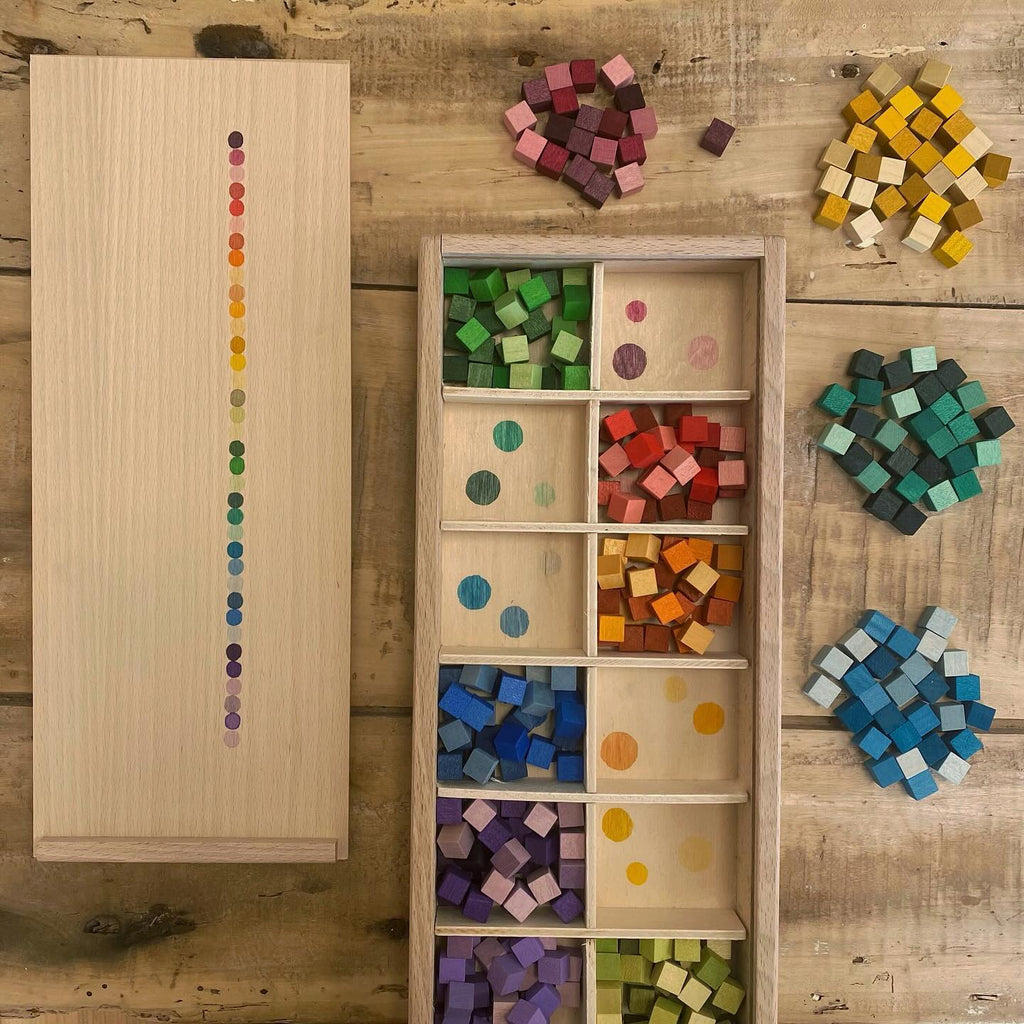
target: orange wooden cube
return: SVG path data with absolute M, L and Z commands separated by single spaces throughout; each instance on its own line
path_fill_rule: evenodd
M 709 564 L 713 561 L 713 556 L 715 545 L 713 541 L 698 537 L 692 537 L 688 539 L 688 544 L 699 560 L 703 561 Z
M 715 585 L 713 596 L 720 599 L 734 602 L 738 602 L 741 593 L 742 585 L 742 578 L 737 576 L 721 576 Z
M 684 609 L 679 597 L 673 592 L 669 592 L 651 601 L 651 609 L 661 624 L 668 625 L 682 617 Z
M 598 620 L 598 642 L 619 644 L 623 641 L 625 633 L 625 617 L 620 615 L 599 615 Z
M 742 571 L 743 565 L 743 554 L 744 550 L 742 544 L 717 544 L 715 565 L 718 570 Z
M 715 625 L 728 626 L 732 624 L 733 614 L 736 607 L 736 603 L 713 597 L 708 600 L 706 614 L 708 624 Z
M 697 561 L 698 557 L 686 540 L 681 540 L 663 547 L 661 551 L 661 559 L 668 568 L 674 573 L 679 573 Z
M 704 654 L 714 638 L 714 631 L 699 622 L 692 621 L 687 625 L 681 628 L 681 635 L 677 641 L 698 654 Z

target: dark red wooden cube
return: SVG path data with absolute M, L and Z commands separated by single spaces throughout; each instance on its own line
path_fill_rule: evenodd
M 601 122 L 598 132 L 602 137 L 620 140 L 628 122 L 628 114 L 610 107 L 603 111 Z
M 633 163 L 644 164 L 646 160 L 646 151 L 643 137 L 638 135 L 624 137 L 619 140 L 619 161 L 624 165 Z
M 641 86 L 635 82 L 615 90 L 614 100 L 616 108 L 625 112 L 640 109 L 646 106 Z
M 700 147 L 720 157 L 729 143 L 735 131 L 735 127 L 714 117 L 700 142 Z
M 537 163 L 536 168 L 539 173 L 555 180 L 560 178 L 570 155 L 566 149 L 554 142 L 549 141 Z
M 562 146 L 566 147 L 571 131 L 575 125 L 572 119 L 561 115 L 552 113 L 548 119 L 543 132 L 545 138 Z
M 551 92 L 552 108 L 556 113 L 564 115 L 571 114 L 575 114 L 579 108 L 579 104 L 576 91 L 571 88 L 556 89 Z
M 590 93 L 595 92 L 597 76 L 595 60 L 591 59 L 570 60 L 570 73 L 575 90 L 580 93 Z

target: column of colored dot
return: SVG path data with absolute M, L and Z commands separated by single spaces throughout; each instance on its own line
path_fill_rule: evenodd
M 229 364 L 232 378 L 229 399 L 230 432 L 228 445 L 230 488 L 227 501 L 228 569 L 226 672 L 225 725 L 224 742 L 229 748 L 237 747 L 240 741 L 241 648 L 243 548 L 244 459 L 245 377 L 246 357 L 245 353 L 244 222 L 245 203 L 243 135 L 236 130 L 228 135 L 229 157 L 229 236 L 228 240 L 230 347 Z

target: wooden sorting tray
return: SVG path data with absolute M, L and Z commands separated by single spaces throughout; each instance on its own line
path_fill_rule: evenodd
M 734 940 L 734 972 L 748 988 L 738 1020 L 770 1024 L 776 1020 L 779 843 L 784 244 L 780 238 L 579 238 L 547 241 L 524 237 L 445 236 L 424 238 L 420 254 L 416 621 L 411 883 L 410 1022 L 432 1021 L 438 935 L 545 935 L 581 939 L 584 950 L 583 1001 L 578 1020 L 595 1020 L 594 938 L 674 937 Z M 444 266 L 548 269 L 585 265 L 591 273 L 592 311 L 589 325 L 591 391 L 528 391 L 441 385 L 441 363 L 445 308 L 442 281 Z M 584 915 L 566 926 L 545 905 L 520 924 L 499 906 L 482 926 L 436 900 L 435 800 L 437 796 L 584 803 L 587 853 Z M 455 664 L 576 666 L 587 714 L 583 783 L 559 783 L 551 771 L 538 771 L 517 783 L 437 782 L 438 667 Z M 596 558 L 601 537 L 633 532 L 702 537 L 744 546 L 744 589 L 736 622 L 718 632 L 705 656 L 619 652 L 597 647 Z M 717 502 L 712 521 L 626 525 L 610 521 L 596 500 L 601 417 L 626 405 L 693 402 L 694 413 L 746 427 L 750 482 L 744 498 Z M 522 424 L 524 443 L 501 463 L 501 499 L 480 506 L 466 498 L 467 475 L 488 466 L 492 428 L 506 418 Z M 481 573 L 491 584 L 496 606 L 529 605 L 529 629 L 515 638 L 502 631 L 497 615 L 481 616 L 460 606 L 455 590 L 468 573 Z M 613 731 L 635 737 L 640 753 L 626 770 L 612 770 L 600 756 L 601 740 Z M 699 738 L 690 723 L 697 703 L 712 699 L 725 711 L 725 727 Z M 625 380 L 614 368 L 617 348 L 640 343 L 648 360 L 644 374 Z M 609 842 L 602 830 L 603 816 L 616 808 L 629 811 L 630 842 Z M 688 871 L 682 836 L 700 836 L 698 859 L 710 851 L 710 862 Z M 624 868 L 640 851 L 650 873 L 643 885 L 628 884 Z M 703 370 L 691 346 L 715 338 L 718 360 Z M 642 324 L 624 313 L 634 299 L 647 304 Z M 535 481 L 552 485 L 544 501 L 535 500 Z

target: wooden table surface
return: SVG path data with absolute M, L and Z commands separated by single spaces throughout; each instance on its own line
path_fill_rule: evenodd
M 914 539 L 901 538 L 860 511 L 851 486 L 813 444 L 823 417 L 810 407 L 821 385 L 840 376 L 849 350 L 934 343 L 981 379 L 991 399 L 1024 421 L 1022 162 L 1024 155 L 1024 0 L 833 0 L 723 0 L 701 3 L 611 0 L 1 0 L 0 13 L 0 1020 L 34 1017 L 83 1020 L 397 1022 L 406 1016 L 416 262 L 419 235 L 426 232 L 781 233 L 788 239 L 786 528 L 780 1021 L 1019 1021 L 1024 1018 L 1024 880 L 1022 876 L 1024 717 L 1021 556 L 1024 545 L 1024 430 L 1009 436 L 1002 467 L 984 473 L 985 495 L 927 525 Z M 354 540 L 351 860 L 331 866 L 144 866 L 36 864 L 31 857 L 31 787 L 29 55 L 34 52 L 349 59 L 352 63 Z M 1004 189 L 981 197 L 986 219 L 966 265 L 951 271 L 900 246 L 890 228 L 879 247 L 857 252 L 810 220 L 817 153 L 842 126 L 838 111 L 880 57 L 909 72 L 929 54 L 951 61 L 969 113 L 1018 165 Z M 919 804 L 868 783 L 848 739 L 799 694 L 809 656 L 867 606 L 914 618 L 924 603 L 946 604 L 962 617 L 955 639 L 970 650 L 1000 716 L 966 783 Z M 663 126 L 651 148 L 645 192 L 596 212 L 513 163 L 499 115 L 543 64 L 579 55 L 610 56 L 621 49 L 634 63 Z M 709 159 L 695 144 L 712 115 L 739 125 L 724 159 Z

